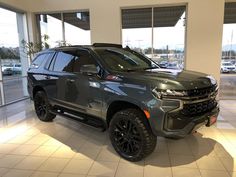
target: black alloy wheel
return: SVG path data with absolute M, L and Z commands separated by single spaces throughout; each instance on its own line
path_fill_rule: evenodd
M 35 95 L 34 99 L 34 103 L 35 111 L 39 119 L 43 121 L 52 121 L 56 116 L 56 115 L 51 113 L 50 110 L 50 105 L 47 98 L 46 94 L 42 91 L 38 91 Z
M 125 159 L 131 161 L 138 161 L 142 159 L 151 153 L 154 149 L 156 145 L 156 140 L 157 140 L 156 136 L 152 133 L 151 129 L 143 114 L 140 110 L 139 110 L 131 108 L 123 110 L 122 110 L 116 113 L 115 114 L 112 119 L 110 123 L 109 131 L 110 139 L 114 148 L 119 155 Z

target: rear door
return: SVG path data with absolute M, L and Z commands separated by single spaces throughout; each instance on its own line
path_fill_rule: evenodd
M 45 72 L 45 67 L 46 63 L 50 62 L 55 53 L 53 52 L 49 52 L 47 53 L 39 54 L 33 61 L 30 67 L 29 66 L 28 75 L 28 89 L 32 90 L 34 86 L 40 86 L 44 88 L 45 89 L 48 96 L 49 97 L 51 97 L 52 96 L 48 90 L 48 89 L 50 85 L 50 80 L 48 80 L 48 76 L 49 72 L 47 69 Z M 32 94 L 31 92 L 30 94 Z
M 59 53 L 58 51 L 54 58 L 51 62 L 48 67 L 48 72 L 46 77 L 48 81 L 47 92 L 49 93 L 50 97 L 55 103 L 56 104 L 62 104 L 62 105 L 67 102 L 66 101 L 67 94 L 65 90 L 67 82 L 67 78 L 69 78 L 73 76 L 74 75 L 72 72 L 73 56 L 69 54 L 65 51 L 60 51 Z

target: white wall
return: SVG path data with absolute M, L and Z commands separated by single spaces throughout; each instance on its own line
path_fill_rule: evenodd
M 188 8 L 187 18 L 186 49 L 186 56 L 185 67 L 188 69 L 208 73 L 214 75 L 219 82 L 220 78 L 220 68 L 221 46 L 223 26 L 224 4 L 224 0 L 65 0 L 0 0 L 0 3 L 2 3 L 31 12 L 45 12 L 68 11 L 83 9 L 89 9 L 90 13 L 91 37 L 92 42 L 106 42 L 121 43 L 121 14 L 120 9 L 126 7 L 155 6 L 163 6 L 170 5 L 187 4 Z

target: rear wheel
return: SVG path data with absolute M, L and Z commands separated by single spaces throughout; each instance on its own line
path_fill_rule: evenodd
M 111 121 L 109 131 L 112 144 L 118 154 L 125 159 L 131 161 L 138 161 L 142 159 L 151 153 L 152 153 L 156 145 L 156 142 L 157 138 L 152 132 L 142 112 L 136 109 L 127 109 L 118 112 L 114 115 Z
M 35 95 L 34 99 L 34 103 L 35 111 L 39 119 L 46 122 L 51 121 L 56 117 L 56 115 L 51 113 L 50 110 L 50 105 L 49 103 L 46 95 L 45 92 L 41 91 L 38 91 Z

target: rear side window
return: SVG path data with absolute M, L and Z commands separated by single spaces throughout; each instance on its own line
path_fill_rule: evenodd
M 44 53 L 46 54 L 41 54 L 36 57 L 33 61 L 30 68 L 35 68 L 36 69 L 40 67 L 40 66 L 45 64 L 47 60 L 47 59 L 52 58 L 50 57 L 54 54 L 52 53 Z
M 74 56 L 68 53 L 64 52 L 59 52 L 57 55 L 54 65 L 54 69 L 53 69 L 54 71 L 63 72 L 73 72 L 73 66 L 74 60 Z

